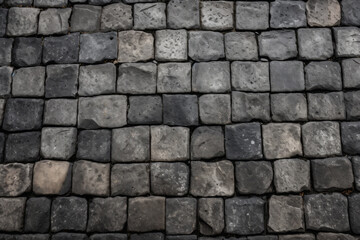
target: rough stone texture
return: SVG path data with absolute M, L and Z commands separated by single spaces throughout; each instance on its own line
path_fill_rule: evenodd
M 9 36 L 26 36 L 33 35 L 37 33 L 38 23 L 37 23 L 39 12 L 40 14 L 40 9 L 34 8 L 27 8 L 13 7 L 9 9 L 8 14 L 8 19 L 7 30 L 6 34 Z
M 5 154 L 5 162 L 33 162 L 39 159 L 40 151 L 41 133 L 38 131 L 34 132 L 30 132 L 16 133 L 9 134 L 6 141 Z
M 199 115 L 200 119 L 203 124 L 229 124 L 231 121 L 231 96 L 228 94 L 206 94 L 199 97 Z
M 116 233 L 102 233 L 104 234 L 99 233 L 98 234 L 94 234 L 90 236 L 90 240 L 127 240 L 127 236 L 126 234 Z
M 299 234 L 285 235 L 281 235 L 279 236 L 279 240 L 315 240 L 315 235 L 310 233 L 308 234 Z
M 22 68 L 18 69 L 13 72 L 12 91 L 12 95 L 16 97 L 43 97 L 45 93 L 45 85 L 44 87 L 45 79 L 45 67 L 40 66 L 34 67 Z
M 198 207 L 199 221 L 200 233 L 204 234 L 205 235 L 216 235 L 222 232 L 224 228 L 224 200 L 220 198 L 200 198 L 198 201 Z
M 191 139 L 191 159 L 194 160 L 209 159 L 219 157 L 225 156 L 224 141 L 224 135 L 223 131 L 221 127 L 213 126 L 207 127 L 203 126 L 195 129 L 192 134 Z
M 241 194 L 264 194 L 272 191 L 271 185 L 273 178 L 273 170 L 270 162 L 262 161 L 254 161 L 244 162 L 240 161 L 235 163 L 235 167 L 236 187 L 237 191 Z
M 355 156 L 353 157 L 352 158 L 353 171 L 354 177 L 354 181 L 355 187 L 358 191 L 360 188 L 360 167 L 359 169 L 360 163 L 360 158 L 359 156 Z
M 6 31 L 7 19 L 8 13 L 8 9 L 2 8 L 0 10 L 0 37 L 3 37 L 5 35 Z
M 76 126 L 77 120 L 77 111 L 78 101 L 75 99 L 52 99 L 45 101 L 44 116 L 44 125 L 67 126 Z
M 54 1 L 48 0 L 34 0 L 34 6 L 37 7 L 66 7 L 68 3 L 68 0 L 58 0 Z
M 278 0 L 270 3 L 270 16 L 271 14 L 270 23 L 271 28 L 291 28 L 306 27 L 306 23 L 305 2 L 301 1 L 287 1 Z
M 155 59 L 159 61 L 183 61 L 187 60 L 187 31 L 183 30 L 160 30 L 156 31 L 155 40 Z
M 226 33 L 224 38 L 225 42 L 225 48 L 226 58 L 229 60 L 257 60 L 258 58 L 258 50 L 256 38 L 255 34 L 251 32 L 232 32 L 230 33 Z
M 306 96 L 300 93 L 289 93 L 285 94 L 279 93 L 281 94 L 274 94 L 270 95 L 272 119 L 277 122 L 286 121 L 306 121 L 308 116 L 308 112 Z
M 78 82 L 79 64 L 60 64 L 58 65 L 47 65 L 46 70 L 47 76 L 45 84 L 45 98 L 68 97 L 72 98 L 76 95 L 78 87 Z
M 200 7 L 201 19 L 201 23 L 202 29 L 211 30 L 228 30 L 233 28 L 233 15 L 234 11 L 233 7 L 234 3 L 233 2 L 219 1 L 215 1 L 213 2 L 201 2 Z
M 191 234 L 195 230 L 196 226 L 197 199 L 193 198 L 168 198 L 166 201 L 166 233 L 171 234 Z
M 271 92 L 284 92 L 303 91 L 305 88 L 305 84 L 303 67 L 303 63 L 299 61 L 270 61 L 270 66 Z
M 135 234 L 131 234 L 130 236 L 130 240 L 145 240 L 149 239 L 156 240 L 163 240 L 165 239 L 165 235 L 162 233 L 158 233 L 159 232 L 155 233 L 149 233 Z
M 139 3 L 134 5 L 134 29 L 142 29 L 140 30 L 149 29 L 161 29 L 166 28 L 166 14 L 165 12 L 166 8 L 166 4 L 164 3 L 158 2 L 160 3 Z
M 195 0 L 191 1 L 187 0 L 170 0 L 167 6 L 167 27 L 174 29 L 180 29 L 184 28 L 187 29 L 200 28 L 200 13 L 199 9 L 200 7 L 199 0 Z
M 236 4 L 236 29 L 243 30 L 263 30 L 269 28 L 269 3 L 264 1 L 251 2 L 238 1 Z M 251 19 L 251 21 L 247 20 Z
M 310 120 L 344 120 L 346 117 L 345 109 L 344 98 L 343 92 L 333 92 L 329 93 L 322 93 L 308 94 L 308 116 Z
M 25 206 L 26 198 L 24 197 L 20 197 L 22 198 L 0 198 L 0 207 L 2 210 L 0 213 L 0 231 L 7 232 L 20 232 L 23 226 L 23 221 Z
M 313 27 L 318 27 L 335 26 L 340 24 L 341 14 L 341 8 L 339 3 L 338 0 L 309 0 L 311 1 L 307 1 L 306 5 L 307 19 L 308 24 Z M 343 16 L 343 22 L 347 17 L 348 16 Z
M 77 137 L 77 129 L 72 127 L 43 127 L 41 135 L 41 154 L 44 158 L 51 159 L 69 160 L 75 153 Z
M 199 113 L 198 106 L 198 99 L 196 95 L 163 95 L 163 120 L 164 124 L 169 125 L 178 125 L 187 126 L 198 125 L 199 123 L 198 117 Z
M 305 66 L 305 76 L 306 90 L 341 90 L 342 86 L 341 67 L 339 63 L 335 62 L 327 61 L 322 61 L 320 62 L 311 62 Z
M 297 31 L 298 36 L 299 52 L 300 57 L 305 59 L 318 60 L 325 60 L 329 58 L 333 55 L 333 49 L 332 36 L 331 29 L 325 28 L 316 28 L 308 29 L 304 28 Z
M 79 43 L 80 33 L 73 33 L 64 36 L 52 37 L 45 37 L 43 44 L 43 54 L 42 61 L 44 64 L 53 63 L 74 63 L 78 61 L 79 57 Z
M 360 29 L 355 27 L 336 27 L 338 28 L 334 28 L 334 33 L 336 45 L 336 50 L 335 52 L 337 57 L 359 57 L 360 55 Z
M 51 200 L 47 198 L 43 197 L 37 197 L 35 198 L 29 198 L 26 203 L 25 219 L 24 224 L 24 230 L 27 232 L 36 232 L 45 233 L 49 230 L 50 224 L 50 216 Z
M 270 99 L 268 93 L 249 93 L 233 91 L 232 94 L 232 122 L 247 122 L 255 120 L 266 122 L 270 120 Z
M 129 104 L 130 106 L 128 110 L 128 124 L 162 124 L 162 98 L 159 96 L 130 96 L 129 99 Z
M 356 120 L 360 119 L 360 91 L 351 91 L 353 92 L 348 92 L 344 93 L 345 106 L 346 110 L 346 115 L 348 120 Z
M 360 15 L 359 13 L 360 9 L 360 5 L 358 1 L 350 0 L 343 0 L 345 1 L 341 1 L 342 12 L 342 16 L 341 23 L 345 25 L 351 25 L 360 26 Z
M 360 69 L 359 71 L 360 58 L 355 58 L 351 59 L 346 59 L 342 61 L 343 76 L 343 80 L 344 88 L 360 88 L 360 76 L 359 78 Z
M 212 196 L 229 196 L 233 195 L 234 191 L 234 168 L 231 162 L 226 160 L 215 162 L 209 162 L 195 161 L 191 162 L 191 174 L 190 193 L 195 196 L 209 197 Z
M 73 8 L 70 21 L 71 27 L 71 32 L 93 32 L 100 29 L 100 24 L 101 12 L 102 8 L 98 6 L 86 5 L 74 5 Z
M 3 65 L 10 65 L 11 62 L 12 50 L 14 40 L 11 38 L 12 39 L 4 38 L 0 38 L 0 64 Z M 4 66 L 2 69 L 7 69 Z M 1 70 L 3 71 L 5 70 Z M 4 74 L 3 72 L 2 74 Z
M 86 234 L 76 233 L 68 233 L 60 232 L 62 233 L 57 233 L 52 236 L 52 240 L 70 240 L 75 239 L 84 240 L 88 240 L 88 238 Z M 41 238 L 40 240 L 42 240 Z
M 32 178 L 33 170 L 33 164 L 9 163 L 11 164 L 4 164 L 0 165 L 0 176 L 2 180 L 0 183 L 0 196 L 5 196 L 14 197 L 19 196 L 30 191 L 31 191 Z M 7 230 L 5 229 L 1 229 L 1 225 L 6 224 L 2 221 L 1 215 L 3 212 L 0 215 L 0 230 Z M 1 209 L 6 210 L 2 206 Z M 7 213 L 10 214 L 11 212 Z
M 13 47 L 12 58 L 14 65 L 18 67 L 32 66 L 36 65 L 40 65 L 41 61 L 42 49 L 42 39 L 40 38 L 26 37 L 28 38 L 20 37 L 19 38 L 15 38 Z
M 335 240 L 339 239 L 348 240 L 356 240 L 356 237 L 348 234 L 334 233 L 318 233 L 317 235 L 317 239 L 320 240 Z
M 132 30 L 128 31 L 123 31 L 118 33 L 118 38 L 119 42 L 118 49 L 118 61 L 122 63 L 123 62 L 131 62 L 146 61 L 154 58 L 154 38 L 152 34 L 140 31 L 135 31 Z
M 118 2 L 120 3 L 116 3 L 104 6 L 102 9 L 101 22 L 101 30 L 109 31 L 110 30 L 124 30 L 131 29 L 133 25 L 132 6 L 130 5 L 125 4 Z
M 157 79 L 157 93 L 174 93 L 191 92 L 191 63 L 164 63 L 158 64 Z
M 218 32 L 204 31 L 193 31 L 189 33 L 188 48 L 188 56 L 192 59 L 196 61 L 206 61 L 217 60 L 225 57 L 224 44 L 223 38 L 224 38 L 223 34 Z
M 360 209 L 359 200 L 360 194 L 356 193 L 354 194 L 353 194 L 348 197 L 349 205 L 349 216 L 351 229 L 354 233 L 359 234 L 360 230 L 360 226 L 359 217 Z
M 360 147 L 359 140 L 360 134 L 359 136 L 360 130 L 360 122 L 342 122 L 341 125 L 341 137 L 343 149 L 343 152 L 351 155 L 360 154 Z
M 12 75 L 13 69 L 12 67 L 3 66 L 5 67 L 0 67 L 0 77 L 2 81 L 0 83 L 0 96 L 3 97 L 9 96 L 11 92 Z M 5 63 L 1 60 L 0 59 L 0 64 L 4 65 L 3 64 Z M 2 58 L 1 56 L 2 54 L 0 49 L 0 51 L 0 58 Z M 11 55 L 10 58 L 11 60 Z M 1 39 L 0 41 L 1 43 Z
M 69 28 L 69 20 L 72 10 L 73 9 L 67 8 L 63 9 L 48 9 L 40 12 L 39 19 L 38 34 L 44 35 L 61 34 L 65 34 L 68 32 Z

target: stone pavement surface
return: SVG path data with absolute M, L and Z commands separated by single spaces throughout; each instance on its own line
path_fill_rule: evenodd
M 360 240 L 360 0 L 242 0 L 236 1 L 174 0 L 0 0 L 0 240 L 307 240 Z

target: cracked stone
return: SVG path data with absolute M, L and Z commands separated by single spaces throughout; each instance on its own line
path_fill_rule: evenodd
M 157 93 L 174 93 L 191 92 L 191 65 L 190 61 L 185 63 L 164 63 L 158 64 L 157 79 Z
M 62 36 L 50 37 L 45 37 L 43 44 L 43 56 L 42 60 L 44 64 L 53 63 L 59 63 L 57 64 L 66 63 L 74 63 L 78 62 L 79 56 L 79 41 L 80 33 L 73 33 L 66 35 Z
M 343 92 L 331 92 L 329 93 L 320 93 L 308 94 L 308 99 L 309 105 L 308 103 L 309 120 L 344 120 L 346 117 L 345 109 L 344 96 Z
M 41 61 L 42 51 L 42 39 L 40 38 L 26 37 L 18 37 L 20 38 L 15 38 L 12 55 L 13 60 L 13 64 L 18 67 L 32 66 L 36 65 L 40 65 Z
M 298 36 L 299 54 L 301 58 L 315 60 L 325 60 L 333 56 L 333 49 L 332 34 L 331 29 L 327 28 L 304 28 L 297 31 Z
M 40 9 L 36 8 L 21 7 L 13 7 L 9 9 L 8 14 L 8 18 L 7 33 L 5 33 L 9 36 L 24 36 L 35 35 L 37 32 L 38 25 L 37 20 L 38 22 L 38 16 L 40 12 Z
M 173 125 L 190 126 L 199 124 L 198 117 L 199 112 L 198 107 L 198 99 L 196 95 L 187 95 L 163 95 L 163 120 L 164 124 L 169 125 Z
M 187 0 L 170 0 L 167 6 L 167 24 L 169 28 L 174 29 L 195 29 L 200 27 L 199 0 L 195 0 L 191 1 Z
M 26 204 L 26 208 L 24 226 L 24 231 L 29 232 L 34 232 L 47 233 L 50 227 L 50 216 L 51 200 L 47 198 L 43 197 L 32 197 L 27 200 Z
M 272 119 L 275 121 L 306 121 L 308 116 L 307 110 L 307 101 L 305 95 L 300 93 L 293 93 L 283 94 L 271 94 L 271 107 Z
M 100 130 L 85 130 L 79 132 L 78 138 L 78 142 L 76 158 L 80 159 L 86 159 L 95 161 L 100 162 L 110 162 L 111 134 L 111 130 L 102 129 Z
M 226 56 L 227 60 L 258 60 L 258 50 L 256 38 L 255 33 L 251 32 L 232 32 L 230 33 L 226 33 L 225 36 L 225 48 Z
M 307 1 L 306 5 L 307 19 L 308 24 L 313 27 L 320 27 L 335 26 L 340 24 L 341 14 L 341 8 L 339 3 L 338 0 L 309 0 L 311 1 Z M 344 15 L 343 18 L 345 17 Z
M 335 28 L 334 29 L 334 33 L 336 45 L 336 50 L 335 52 L 337 57 L 359 57 L 360 55 L 360 29 L 355 27 L 337 27 Z
M 195 129 L 192 134 L 191 139 L 191 159 L 194 160 L 209 159 L 214 158 L 221 157 L 225 155 L 224 142 L 224 134 L 222 128 L 217 126 L 212 126 L 208 127 L 202 126 Z
M 264 1 L 265 2 L 248 2 L 236 1 L 236 29 L 241 30 L 263 30 L 269 28 L 269 3 Z M 248 20 L 251 19 L 251 21 Z
M 206 61 L 217 60 L 225 57 L 224 44 L 224 40 L 223 42 L 224 37 L 222 33 L 217 32 L 205 31 L 189 31 L 188 49 L 189 47 L 188 56 L 195 61 Z
M 23 220 L 25 209 L 25 204 L 26 200 L 25 196 L 20 198 L 0 198 L 0 207 L 2 210 L 0 214 L 0 231 L 9 232 L 19 232 L 22 230 L 23 226 Z M 15 236 L 13 235 L 10 237 L 12 238 Z
M 207 124 L 229 124 L 231 121 L 231 98 L 229 94 L 205 94 L 199 97 L 199 116 L 202 123 Z
M 212 2 L 201 2 L 200 13 L 201 11 L 201 23 L 202 29 L 211 30 L 220 30 L 220 31 L 233 29 L 233 25 L 234 4 L 233 2 L 219 1 L 214 1 Z
M 142 30 L 147 29 L 151 30 L 152 29 L 162 29 L 166 28 L 166 3 L 163 3 L 159 2 L 157 3 L 139 3 L 134 5 L 134 29 L 140 29 Z
M 161 96 L 130 96 L 129 99 L 128 120 L 128 124 L 162 124 L 162 100 Z
M 68 32 L 69 28 L 69 20 L 72 10 L 71 8 L 65 8 L 63 9 L 47 9 L 43 11 L 41 11 L 39 17 L 39 21 L 38 34 L 45 35 L 61 34 L 65 34 Z M 53 2 L 55 3 L 55 1 L 52 1 Z M 39 1 L 41 0 L 36 0 Z
M 305 88 L 304 72 L 303 67 L 303 62 L 299 61 L 270 61 L 271 89 L 272 92 L 284 92 L 303 91 Z
M 21 133 L 13 133 L 8 135 L 6 143 L 5 154 L 5 162 L 24 162 L 22 163 L 30 162 L 34 162 L 39 159 L 40 155 L 40 151 L 41 133 L 39 132 L 23 132 Z
M 44 125 L 67 126 L 76 126 L 77 118 L 77 110 L 78 100 L 76 99 L 52 99 L 45 101 L 44 120 Z
M 194 198 L 167 198 L 166 201 L 166 234 L 190 234 L 196 229 L 197 205 L 197 200 Z
M 118 38 L 119 42 L 118 49 L 118 60 L 120 63 L 127 62 L 131 62 L 146 61 L 154 58 L 154 39 L 153 34 L 140 31 L 135 31 L 132 30 L 128 31 L 123 31 L 118 33 Z
M 45 86 L 45 97 L 48 98 L 67 97 L 74 98 L 76 95 L 78 87 L 78 80 L 79 64 L 58 64 L 56 65 L 47 65 L 46 70 L 47 76 Z
M 296 57 L 298 53 L 296 41 L 296 36 L 294 30 L 281 30 L 279 31 L 272 31 L 262 32 L 258 37 L 259 46 L 259 50 L 260 56 L 268 57 L 272 60 L 284 60 Z
M 306 90 L 342 90 L 342 83 L 341 68 L 339 63 L 330 61 L 323 61 L 319 62 L 311 62 L 305 66 L 305 72 Z
M 71 26 L 71 32 L 92 32 L 96 31 L 100 29 L 100 21 L 102 8 L 100 6 L 84 5 L 74 5 L 72 9 L 73 10 L 71 16 L 70 22 Z
M 155 59 L 159 61 L 187 61 L 187 31 L 183 30 L 160 30 L 156 31 L 155 42 Z
M 270 26 L 273 28 L 291 28 L 306 27 L 307 22 L 306 19 L 305 7 L 306 3 L 302 1 L 287 1 L 278 0 L 270 3 L 270 13 L 271 17 L 270 22 Z
M 41 66 L 35 67 L 21 68 L 14 71 L 12 75 L 13 76 L 12 89 L 12 95 L 16 97 L 43 97 L 45 93 L 45 85 L 44 87 L 45 79 L 45 67 Z
M 347 154 L 354 155 L 360 154 L 360 144 L 359 140 L 360 136 L 360 122 L 342 122 L 341 125 L 341 137 L 343 149 L 343 152 Z
M 266 122 L 270 120 L 270 102 L 269 93 L 251 93 L 232 91 L 232 122 L 248 122 L 254 120 L 258 120 Z
M 107 31 L 112 30 L 124 30 L 131 29 L 133 26 L 132 5 L 129 5 L 121 3 L 115 3 L 113 4 L 107 5 L 102 8 L 101 23 L 101 30 Z
M 200 233 L 206 235 L 214 235 L 221 234 L 224 228 L 224 200 L 220 198 L 200 198 L 198 201 L 198 210 L 200 230 Z
M 355 58 L 351 59 L 346 59 L 342 61 L 343 78 L 344 88 L 360 88 L 360 67 L 359 69 L 360 63 L 360 58 Z
M 4 196 L 15 197 L 31 191 L 32 180 L 33 168 L 33 164 L 9 163 L 11 164 L 0 164 L 0 177 L 2 180 L 0 183 L 0 196 Z M 0 216 L 0 230 L 7 230 L 5 229 L 1 229 L 1 225 L 3 224 L 1 218 L 1 213 Z M 1 208 L 3 211 L 8 208 Z

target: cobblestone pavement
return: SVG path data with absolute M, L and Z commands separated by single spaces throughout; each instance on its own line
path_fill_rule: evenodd
M 360 0 L 260 0 L 254 1 L 142 0 L 0 0 L 0 240 L 197 240 L 360 240 Z

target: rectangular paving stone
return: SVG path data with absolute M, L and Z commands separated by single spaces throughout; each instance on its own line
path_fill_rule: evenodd
M 73 127 L 43 127 L 41 135 L 41 154 L 44 158 L 51 159 L 69 160 L 75 153 L 77 137 L 77 129 Z
M 8 134 L 6 142 L 5 151 L 5 162 L 24 162 L 22 163 L 30 162 L 34 162 L 38 160 L 40 156 L 41 131 L 37 131 L 35 132 L 24 132 Z
M 199 0 L 195 0 L 191 1 L 187 0 L 170 0 L 167 5 L 167 27 L 174 29 L 195 29 L 200 27 L 200 23 Z
M 351 158 L 353 169 L 354 181 L 355 187 L 357 190 L 360 189 L 360 167 L 359 169 L 360 163 L 360 158 L 359 156 L 355 156 Z
M 200 233 L 207 235 L 215 235 L 219 234 L 223 231 L 225 223 L 224 222 L 224 200 L 221 198 L 200 198 L 198 201 L 198 209 L 199 223 Z
M 23 226 L 23 219 L 24 215 L 26 198 L 24 197 L 21 197 L 17 198 L 0 198 L 0 206 L 2 210 L 0 214 L 0 231 L 7 232 L 19 232 L 22 230 Z
M 195 61 L 208 61 L 217 60 L 225 57 L 224 44 L 224 40 L 223 42 L 224 37 L 222 33 L 209 31 L 189 31 L 188 48 L 188 56 Z
M 138 29 L 142 30 L 146 29 L 150 30 L 155 29 L 162 29 L 166 28 L 166 3 L 163 3 L 159 2 L 157 3 L 138 3 L 134 5 L 134 29 Z
M 166 234 L 191 234 L 196 228 L 196 222 L 197 202 L 196 198 L 167 198 L 166 201 Z
M 117 55 L 118 51 L 117 46 L 118 46 L 117 39 L 117 32 L 106 32 L 108 33 L 103 33 L 81 34 L 80 37 L 80 45 L 79 58 L 79 62 L 84 63 L 91 63 L 102 62 L 106 60 L 113 60 L 117 59 Z
M 345 105 L 346 111 L 346 115 L 348 120 L 356 120 L 360 119 L 360 91 L 353 91 L 349 92 L 345 92 L 344 95 Z
M 141 31 L 135 31 L 132 30 L 128 31 L 123 31 L 118 33 L 118 38 L 119 42 L 118 49 L 118 60 L 120 63 L 127 62 L 131 62 L 146 61 L 154 58 L 154 38 L 152 34 Z
M 278 94 L 270 94 L 272 120 L 277 121 L 277 122 L 286 121 L 306 121 L 308 117 L 308 109 L 307 100 L 305 95 L 300 93 L 288 93 L 284 94 L 280 93 Z
M 254 33 L 250 32 L 233 32 L 229 33 L 225 33 L 225 51 L 227 60 L 257 60 L 258 58 L 258 49 L 257 45 L 256 36 Z
M 360 11 L 360 6 L 358 1 L 350 0 L 346 0 L 341 2 L 342 12 L 343 14 L 341 19 L 341 23 L 345 25 L 351 25 L 360 26 L 360 17 L 358 14 L 359 9 Z
M 342 89 L 342 84 L 341 67 L 339 63 L 330 61 L 322 61 L 318 62 L 311 62 L 305 66 L 304 71 L 305 69 L 305 80 L 306 90 L 332 90 L 334 91 Z
M 3 97 L 9 96 L 11 93 L 12 75 L 13 69 L 12 67 L 4 66 L 2 67 L 0 67 L 0 79 L 1 77 L 0 86 L 0 96 Z
M 236 29 L 241 30 L 263 30 L 269 28 L 269 3 L 264 1 L 250 2 L 241 1 L 237 1 L 236 4 Z
M 6 36 L 24 36 L 35 35 L 37 32 L 38 24 L 37 19 L 38 21 L 38 16 L 40 12 L 40 9 L 36 8 L 21 7 L 13 7 L 9 9 L 8 14 L 8 20 Z
M 183 61 L 187 60 L 187 51 L 188 53 L 187 44 L 187 32 L 184 30 L 160 30 L 156 31 L 155 40 L 155 59 L 159 61 Z
M 270 97 L 269 93 L 249 93 L 243 92 L 233 91 L 231 95 L 232 97 L 232 122 L 249 122 L 255 120 L 266 122 L 270 120 Z
M 57 64 L 55 65 L 48 65 L 46 68 L 46 73 L 47 75 L 45 85 L 45 98 L 67 97 L 74 98 L 78 90 L 78 82 L 79 64 Z
M 360 29 L 356 27 L 337 27 L 335 28 L 334 29 L 334 33 L 336 45 L 336 49 L 335 53 L 337 57 L 359 57 L 360 55 Z
M 96 31 L 100 29 L 100 24 L 101 14 L 102 8 L 99 6 L 85 5 L 81 4 L 77 4 L 73 6 L 73 9 L 70 21 L 71 28 L 70 29 L 71 32 L 92 32 Z
M 128 124 L 162 124 L 162 111 L 163 107 L 162 100 L 161 96 L 130 96 L 129 99 L 128 120 Z
M 43 43 L 43 54 L 42 61 L 44 64 L 55 63 L 74 63 L 78 62 L 79 58 L 79 43 L 80 33 L 73 33 L 63 36 L 45 37 Z
M 200 119 L 203 124 L 229 124 L 231 121 L 231 98 L 230 94 L 205 94 L 199 97 L 199 115 Z
M 234 12 L 234 3 L 225 1 L 206 1 L 200 3 L 201 25 L 202 29 L 211 30 L 218 30 L 222 31 L 232 29 L 234 24 L 233 22 L 234 16 L 233 18 Z
M 335 26 L 340 24 L 341 14 L 341 10 L 340 3 L 336 0 L 311 0 L 306 3 L 306 5 L 307 21 L 310 26 L 318 27 Z
M 45 93 L 45 67 L 41 66 L 35 67 L 20 68 L 14 71 L 12 75 L 13 79 L 12 84 L 12 96 L 19 97 L 43 97 Z
M 185 63 L 162 63 L 158 64 L 157 79 L 157 93 L 174 93 L 191 92 L 191 65 L 190 61 Z
M 49 8 L 51 9 L 47 9 L 40 12 L 39 19 L 38 34 L 44 35 L 61 34 L 66 34 L 69 30 L 69 21 L 72 10 L 71 8 L 58 9 L 58 8 L 52 9 L 54 8 Z M 61 1 L 52 1 L 52 3 L 60 2 Z M 52 17 L 55 15 L 59 16 L 58 18 Z M 36 1 L 40 2 L 43 0 L 38 0 Z
M 360 134 L 359 136 L 360 128 L 360 122 L 342 122 L 341 125 L 341 139 L 343 151 L 344 153 L 352 155 L 356 155 L 360 153 L 360 147 L 359 140 Z
M 25 214 L 24 227 L 24 231 L 29 232 L 37 232 L 44 233 L 48 232 L 48 231 L 50 227 L 50 216 L 51 200 L 47 198 L 43 197 L 33 197 L 28 199 L 26 202 Z
M 270 68 L 271 90 L 273 92 L 286 92 L 303 91 L 305 88 L 304 72 L 303 67 L 303 62 L 299 61 L 271 61 L 270 64 Z
M 354 233 L 359 234 L 360 231 L 359 216 L 358 214 L 360 210 L 359 200 L 360 195 L 358 193 L 354 193 L 348 197 L 349 207 L 349 214 L 350 224 L 351 228 Z
M 302 28 L 297 31 L 299 50 L 299 54 L 300 58 L 306 59 L 317 60 L 325 60 L 333 56 L 333 49 L 332 34 L 331 29 L 327 28 Z
M 104 6 L 102 9 L 101 20 L 101 30 L 109 31 L 118 30 L 125 30 L 130 29 L 134 26 L 133 25 L 132 6 L 120 2 Z
M 78 137 L 78 141 L 76 157 L 79 159 L 91 160 L 99 162 L 110 162 L 111 144 L 111 130 L 101 129 L 99 130 L 84 130 L 79 132 Z
M 308 94 L 308 116 L 310 120 L 344 120 L 346 117 L 344 98 L 343 92 L 331 92 L 329 93 L 320 93 Z
M 32 179 L 33 169 L 33 164 L 11 163 L 7 164 L 0 164 L 0 177 L 2 180 L 0 183 L 0 196 L 11 197 L 15 197 L 20 196 L 25 193 L 31 192 Z M 1 227 L 4 226 L 5 222 L 2 221 L 6 220 L 1 218 L 0 216 L 0 230 L 7 230 Z M 0 208 L 4 210 L 5 216 L 7 214 L 11 214 L 11 212 L 6 212 L 7 206 Z M 9 229 L 10 228 L 15 226 L 9 225 Z M 13 229 L 14 232 L 18 230 Z M 21 222 L 22 225 L 22 219 Z
M 0 38 L 0 65 L 10 65 L 12 58 L 11 60 L 12 55 L 12 51 L 14 39 L 10 38 Z
M 278 0 L 270 3 L 270 26 L 273 28 L 291 28 L 306 27 L 307 22 L 306 18 L 305 7 L 305 2 L 301 1 L 287 1 Z
M 214 158 L 221 157 L 225 155 L 224 140 L 224 134 L 222 128 L 219 126 L 202 126 L 197 128 L 192 132 L 191 139 L 191 159 L 194 160 L 209 159 Z
M 360 58 L 354 58 L 350 59 L 345 59 L 341 62 L 343 73 L 343 82 L 344 88 L 360 88 L 360 76 L 359 78 L 360 69 L 359 71 Z
M 40 65 L 41 61 L 42 53 L 42 40 L 41 38 L 29 37 L 17 37 L 19 38 L 15 38 L 12 53 L 12 61 L 14 65 L 18 67 L 22 67 Z
M 78 100 L 76 99 L 50 99 L 46 101 L 45 100 L 44 117 L 44 125 L 67 126 L 76 126 L 77 120 L 77 116 Z
M 182 126 L 189 126 L 198 125 L 199 123 L 198 117 L 199 113 L 198 106 L 198 99 L 196 95 L 171 95 L 163 94 L 163 123 L 167 125 Z

